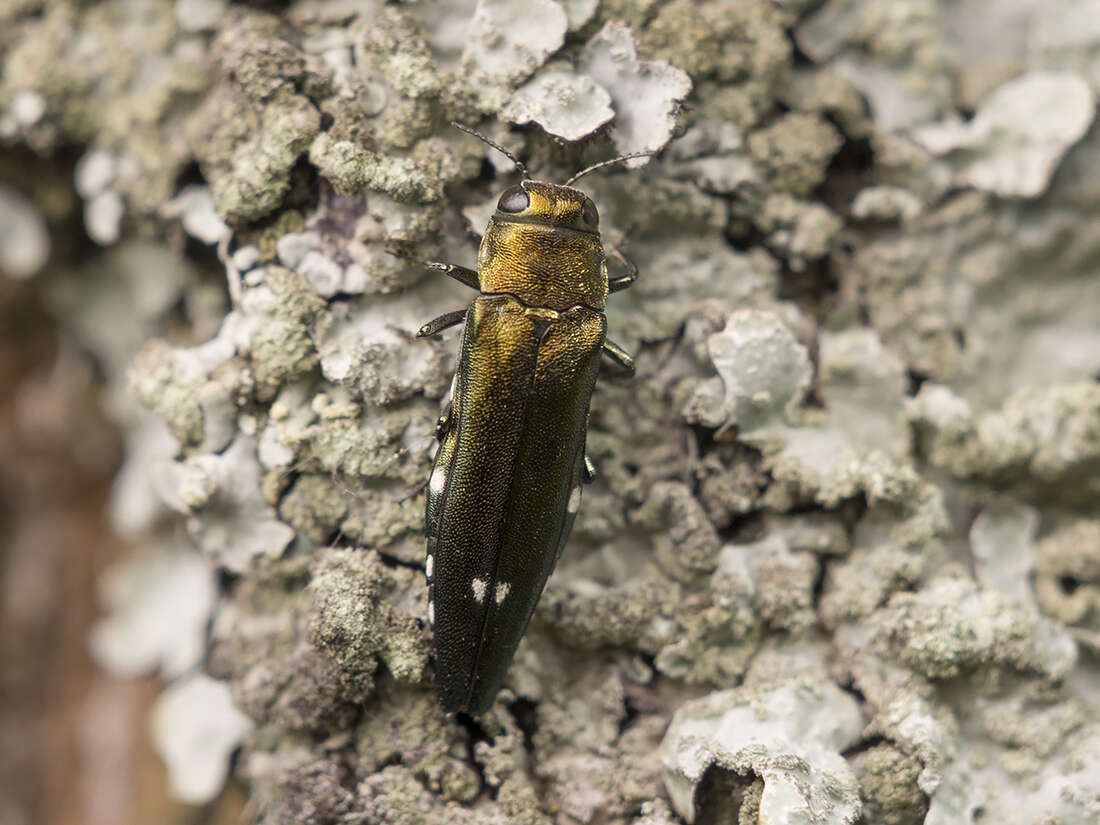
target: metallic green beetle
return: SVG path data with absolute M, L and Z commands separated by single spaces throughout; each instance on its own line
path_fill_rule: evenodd
M 466 309 L 441 315 L 418 330 L 422 338 L 463 322 L 464 332 L 449 405 L 436 426 L 440 447 L 428 485 L 426 514 L 428 617 L 433 629 L 438 700 L 445 711 L 482 714 L 490 707 L 571 529 L 580 504 L 582 483 L 592 480 L 593 470 L 585 454 L 586 419 L 602 352 L 633 374 L 632 358 L 606 338 L 605 302 L 608 294 L 630 286 L 638 270 L 609 279 L 594 202 L 570 184 L 592 170 L 640 155 L 628 155 L 587 168 L 562 185 L 529 180 L 525 168 L 509 153 L 477 133 L 459 126 L 510 157 L 526 178 L 502 194 L 480 244 L 477 271 L 442 263 L 425 264 L 482 292 Z

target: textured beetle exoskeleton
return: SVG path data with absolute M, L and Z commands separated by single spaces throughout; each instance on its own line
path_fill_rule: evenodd
M 526 180 L 503 192 L 480 245 L 477 272 L 445 264 L 428 264 L 469 285 L 476 281 L 481 293 L 464 313 L 448 313 L 420 329 L 424 336 L 464 321 L 464 332 L 449 409 L 439 421 L 440 447 L 428 485 L 425 530 L 427 541 L 428 617 L 433 629 L 437 690 L 442 709 L 479 714 L 490 708 L 546 583 L 565 544 L 580 504 L 582 483 L 587 479 L 585 444 L 588 409 L 603 352 L 631 370 L 630 357 L 605 339 L 606 321 L 603 310 L 608 293 L 633 281 L 633 274 L 609 282 L 595 205 L 585 194 L 569 186 Z

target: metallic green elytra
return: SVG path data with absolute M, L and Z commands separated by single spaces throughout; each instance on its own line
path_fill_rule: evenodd
M 637 271 L 609 279 L 594 202 L 570 185 L 587 172 L 637 155 L 626 156 L 588 168 L 561 185 L 527 179 L 523 165 L 510 155 L 525 179 L 502 193 L 480 244 L 477 271 L 438 262 L 425 264 L 481 291 L 466 310 L 447 313 L 424 325 L 417 335 L 429 336 L 463 322 L 464 330 L 450 402 L 436 426 L 440 446 L 428 484 L 425 529 L 427 544 L 428 619 L 432 626 L 438 700 L 445 711 L 481 714 L 490 707 L 571 529 L 581 501 L 581 486 L 593 476 L 584 451 L 589 405 L 602 353 L 633 373 L 633 362 L 623 350 L 606 340 L 606 295 L 629 286 Z

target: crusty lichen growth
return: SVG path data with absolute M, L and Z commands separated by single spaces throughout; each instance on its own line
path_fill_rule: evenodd
M 863 822 L 885 825 L 921 825 L 927 812 L 928 802 L 917 783 L 921 767 L 917 760 L 902 753 L 894 746 L 887 744 L 879 744 L 853 757 L 852 761 L 861 783 L 861 796 L 863 804 Z
M 377 554 L 331 548 L 323 553 L 314 566 L 310 586 L 312 602 L 309 632 L 312 644 L 336 663 L 345 679 L 363 684 L 366 689 L 371 684 L 377 657 L 398 680 L 419 683 L 426 663 L 426 649 L 418 621 L 406 612 L 390 604 L 386 594 L 410 586 L 411 571 L 393 571 L 384 565 Z
M 304 90 L 312 86 L 319 92 L 325 79 L 311 72 L 303 54 L 281 33 L 278 18 L 240 9 L 228 17 L 213 44 L 212 54 L 220 81 L 190 124 L 189 136 L 204 173 L 211 184 L 216 208 L 223 217 L 238 222 L 254 221 L 276 210 L 290 186 L 290 174 L 297 160 L 320 129 L 321 114 Z
M 801 775 L 808 800 L 870 823 L 949 822 L 1083 816 L 1096 708 L 1078 687 L 1100 638 L 1095 500 L 1100 492 L 1100 247 L 1095 114 L 1095 62 L 1058 2 L 1009 16 L 923 0 L 708 3 L 668 0 L 325 4 L 293 2 L 279 16 L 241 5 L 220 12 L 156 0 L 131 7 L 52 0 L 0 9 L 0 145 L 82 156 L 73 196 L 27 186 L 51 221 L 76 207 L 97 244 L 123 240 L 96 265 L 51 275 L 51 301 L 109 376 L 153 413 L 124 409 L 130 455 L 116 510 L 129 532 L 162 529 L 179 513 L 205 564 L 230 572 L 213 618 L 207 662 L 255 724 L 238 761 L 260 822 L 567 822 L 668 825 L 711 790 L 680 727 L 745 714 L 760 746 L 706 727 L 715 772 L 735 770 L 741 821 L 787 821 L 785 771 Z M 417 327 L 472 295 L 391 251 L 473 266 L 483 216 L 515 174 L 508 161 L 447 124 L 454 119 L 481 129 L 527 162 L 533 176 L 558 180 L 619 150 L 662 149 L 646 169 L 603 171 L 580 182 L 598 204 L 607 247 L 620 247 L 642 267 L 637 284 L 608 301 L 609 336 L 639 356 L 635 380 L 604 377 L 593 398 L 587 448 L 599 471 L 496 705 L 475 727 L 444 717 L 433 702 L 420 531 L 435 421 L 454 369 L 457 335 L 416 341 Z M 227 299 L 170 252 L 219 242 Z M 817 709 L 823 727 L 792 733 L 767 701 Z M 1036 790 L 1057 773 L 1066 791 L 1054 802 Z M 1022 518 L 998 530 L 999 502 Z
M 1093 520 L 1076 520 L 1047 535 L 1035 546 L 1035 590 L 1040 606 L 1046 614 L 1067 624 L 1100 634 L 1100 522 Z M 1096 648 L 1100 635 L 1092 635 L 1091 645 Z

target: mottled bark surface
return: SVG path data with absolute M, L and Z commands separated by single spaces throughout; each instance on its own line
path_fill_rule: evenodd
M 1089 823 L 1100 817 L 1097 652 L 1100 648 L 1100 184 L 1098 2 L 726 1 L 569 0 L 389 3 L 303 0 L 275 10 L 211 0 L 87 4 L 29 1 L 0 6 L 0 266 L 7 279 L 2 310 L 26 325 L 25 300 L 45 309 L 66 344 L 41 343 L 36 323 L 6 336 L 4 439 L 4 648 L 16 710 L 5 730 L 24 750 L 4 767 L 17 821 L 100 821 L 46 817 L 55 786 L 91 781 L 32 741 L 52 694 L 34 688 L 79 670 L 67 708 L 127 708 L 115 729 L 139 743 L 145 716 L 128 697 L 153 690 L 79 669 L 83 647 L 112 678 L 162 680 L 148 717 L 179 822 L 225 817 L 244 787 L 247 817 L 261 823 L 678 822 Z M 603 236 L 641 266 L 639 282 L 608 303 L 609 336 L 638 357 L 636 379 L 600 379 L 587 446 L 600 471 L 495 706 L 477 723 L 446 717 L 435 707 L 423 578 L 422 485 L 431 465 L 434 423 L 453 371 L 458 335 L 414 341 L 422 322 L 468 303 L 472 293 L 387 251 L 474 266 L 477 238 L 499 193 L 519 177 L 506 158 L 447 124 L 474 125 L 522 159 L 535 178 L 557 181 L 614 154 L 655 149 L 658 157 L 590 175 L 579 184 L 599 206 Z M 24 608 L 24 576 L 83 582 Z M 120 432 L 123 461 L 100 508 L 115 456 L 91 398 Z M 43 458 L 27 445 L 34 424 L 56 434 Z M 104 777 L 156 788 L 134 763 Z M 36 520 L 50 522 L 41 555 L 24 550 Z M 52 370 L 44 400 L 20 363 Z M 129 550 L 88 552 L 107 540 L 101 512 Z M 101 617 L 89 631 L 91 575 L 99 575 Z M 62 740 L 76 741 L 79 722 L 61 715 Z

